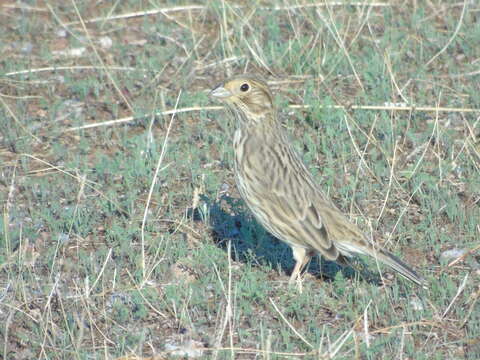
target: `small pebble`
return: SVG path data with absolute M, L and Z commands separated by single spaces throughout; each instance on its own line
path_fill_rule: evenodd
M 69 235 L 64 233 L 60 233 L 58 236 L 58 241 L 63 244 L 67 243 L 70 239 Z
M 465 254 L 467 250 L 463 249 L 459 249 L 455 248 L 453 249 L 447 250 L 443 252 L 440 256 L 440 259 L 446 261 L 452 260 L 457 258 Z
M 111 38 L 107 36 L 103 36 L 98 39 L 98 41 L 101 47 L 107 49 L 111 48 L 113 44 L 113 42 Z
M 415 297 L 410 300 L 410 305 L 413 310 L 418 311 L 422 311 L 424 309 L 423 305 L 419 299 Z
M 56 34 L 57 38 L 58 37 L 64 38 L 67 37 L 67 33 L 68 34 L 66 30 L 62 28 L 63 29 L 58 29 L 55 34 Z
M 73 48 L 64 50 L 54 51 L 51 53 L 54 55 L 69 57 L 79 57 L 83 55 L 86 51 L 87 49 L 84 47 L 81 47 L 77 48 Z
M 165 351 L 169 352 L 170 356 L 177 356 L 191 358 L 197 358 L 203 356 L 203 344 L 197 341 L 193 340 L 189 340 L 181 344 L 167 343 L 165 345 Z
M 25 54 L 30 54 L 32 52 L 33 48 L 33 44 L 28 42 L 23 44 L 22 44 L 20 48 L 20 51 Z

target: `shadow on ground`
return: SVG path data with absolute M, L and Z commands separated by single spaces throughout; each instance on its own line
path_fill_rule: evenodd
M 229 240 L 232 243 L 232 257 L 234 261 L 249 262 L 258 266 L 268 266 L 289 275 L 293 269 L 294 261 L 290 247 L 267 232 L 254 218 L 241 199 L 224 196 L 215 201 L 203 196 L 202 200 L 209 210 L 209 220 L 213 238 L 217 245 L 226 251 Z M 359 277 L 370 283 L 379 283 L 379 276 L 365 268 L 365 264 L 359 258 L 352 261 L 352 267 L 343 267 L 334 262 L 324 260 L 317 256 L 313 258 L 308 267 L 307 271 L 317 277 L 331 282 L 340 271 L 345 278 Z

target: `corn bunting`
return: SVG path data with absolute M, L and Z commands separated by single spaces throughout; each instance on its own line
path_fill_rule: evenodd
M 271 234 L 291 246 L 294 258 L 296 262 L 290 278 L 290 283 L 300 279 L 301 271 L 313 255 L 320 254 L 325 258 L 345 265 L 348 258 L 356 254 L 369 255 L 391 267 L 401 275 L 419 285 L 424 285 L 425 281 L 405 263 L 387 251 L 372 244 L 356 225 L 350 222 L 327 196 L 323 193 L 294 149 L 278 119 L 271 92 L 265 82 L 248 75 L 241 75 L 229 79 L 212 90 L 210 95 L 226 104 L 234 115 L 236 122 L 236 129 L 233 141 L 235 156 L 234 167 L 237 186 L 242 197 L 256 218 Z

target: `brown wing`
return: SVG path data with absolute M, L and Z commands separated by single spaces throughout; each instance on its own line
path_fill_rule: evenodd
M 330 202 L 316 186 L 311 175 L 290 146 L 282 144 L 270 149 L 271 154 L 266 154 L 269 161 L 264 164 L 273 173 L 282 175 L 273 178 L 267 196 L 275 217 L 283 220 L 270 226 L 275 227 L 275 235 L 285 242 L 308 248 L 317 251 L 330 260 L 337 260 L 339 253 L 328 232 L 328 228 L 322 216 L 323 209 L 333 206 Z

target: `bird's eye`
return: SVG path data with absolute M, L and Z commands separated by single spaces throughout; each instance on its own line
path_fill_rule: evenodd
M 249 85 L 246 83 L 245 83 L 241 85 L 240 90 L 243 92 L 245 92 L 249 90 Z

